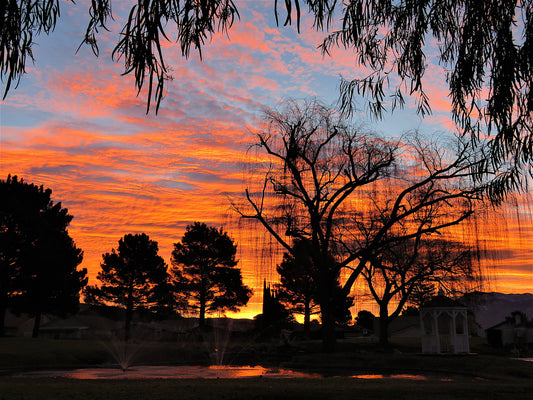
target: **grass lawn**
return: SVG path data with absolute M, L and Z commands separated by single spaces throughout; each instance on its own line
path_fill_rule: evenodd
M 206 380 L 199 379 L 189 380 L 171 379 L 173 380 L 81 381 L 61 379 L 21 379 L 2 377 L 0 381 L 0 397 L 4 400 L 27 399 L 95 399 L 117 399 L 140 400 L 179 399 L 183 400 L 194 399 L 326 399 L 342 400 L 347 399 L 432 399 L 530 399 L 533 392 L 533 381 L 517 380 L 490 381 L 463 379 L 455 381 L 412 381 L 387 379 L 383 380 L 363 380 L 347 378 L 301 379 L 277 379 L 261 378 Z
M 418 354 L 407 344 L 399 344 L 400 352 L 387 353 L 379 352 L 371 346 L 345 341 L 339 343 L 340 351 L 335 354 L 320 354 L 318 343 L 303 343 L 279 364 L 283 367 L 324 372 L 327 377 L 320 379 L 284 379 L 262 378 L 226 379 L 79 380 L 60 378 L 23 378 L 11 376 L 16 371 L 61 368 L 76 368 L 106 364 L 112 361 L 102 342 L 79 340 L 55 340 L 20 338 L 0 338 L 0 400 L 65 399 L 126 399 L 131 400 L 186 399 L 332 399 L 336 400 L 353 399 L 430 399 L 533 399 L 533 362 L 514 360 L 502 355 L 492 354 L 481 354 L 474 356 L 423 356 Z M 180 345 L 173 343 L 147 343 L 139 354 L 139 363 L 165 363 L 169 364 L 206 363 L 208 358 L 200 344 Z M 355 379 L 348 376 L 356 373 L 393 373 L 428 374 L 427 380 L 386 379 Z M 276 351 L 275 346 L 258 344 L 251 350 L 259 360 L 270 351 Z

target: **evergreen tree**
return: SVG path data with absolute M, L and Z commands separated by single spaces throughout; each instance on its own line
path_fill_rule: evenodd
M 195 222 L 187 227 L 181 242 L 175 243 L 171 258 L 172 267 L 171 272 L 172 280 L 178 303 L 182 302 L 186 303 L 189 310 L 197 310 L 199 314 L 199 321 L 200 327 L 205 327 L 205 314 L 219 311 L 236 311 L 247 303 L 253 291 L 243 284 L 240 269 L 236 268 L 237 262 L 235 257 L 237 248 L 232 239 L 220 228 L 209 227 L 204 223 Z
M 263 293 L 263 297 L 262 314 L 258 315 L 254 318 L 256 322 L 256 328 L 260 330 L 260 334 L 264 338 L 272 337 L 273 335 L 277 336 L 281 333 L 281 329 L 289 327 L 294 321 L 293 315 L 287 308 L 281 300 L 277 291 L 268 286 L 264 280 Z
M 158 246 L 157 242 L 149 239 L 148 235 L 143 234 L 128 234 L 119 240 L 118 250 L 112 249 L 112 252 L 103 254 L 102 270 L 98 274 L 97 279 L 101 282 L 101 286 L 88 286 L 86 290 L 86 302 L 94 304 L 114 304 L 125 308 L 125 328 L 124 337 L 126 341 L 130 338 L 132 317 L 134 310 L 140 308 L 150 309 L 160 307 L 162 302 L 166 301 L 166 291 L 160 289 L 166 287 L 168 281 L 167 266 L 163 259 L 158 254 Z
M 15 313 L 27 313 L 35 317 L 32 337 L 38 337 L 42 313 L 61 315 L 77 312 L 79 302 L 79 292 L 87 284 L 86 269 L 77 270 L 77 266 L 81 263 L 83 254 L 70 237 L 67 228 L 73 218 L 66 208 L 62 208 L 61 203 L 54 204 L 51 198 L 52 191 L 32 184 L 28 184 L 14 176 L 8 176 L 6 181 L 0 181 L 0 332 L 3 335 L 5 311 L 9 306 Z
M 365 329 L 369 331 L 373 331 L 374 329 L 374 321 L 375 317 L 370 311 L 364 310 L 362 310 L 358 312 L 356 320 L 357 324 L 360 328 Z
M 293 254 L 286 252 L 283 256 L 283 260 L 277 267 L 277 271 L 280 276 L 280 283 L 275 285 L 278 299 L 293 313 L 304 315 L 304 331 L 307 336 L 310 332 L 310 321 L 311 315 L 319 313 L 319 305 L 316 300 L 317 288 L 316 282 L 317 276 L 317 270 L 313 262 L 311 254 L 312 249 L 309 241 L 301 240 L 295 240 L 293 244 Z
M 310 333 L 310 319 L 312 314 L 319 314 L 319 304 L 317 300 L 318 289 L 317 282 L 319 278 L 319 270 L 316 266 L 313 260 L 318 258 L 318 253 L 312 246 L 310 240 L 300 239 L 295 239 L 293 243 L 292 254 L 288 252 L 284 254 L 282 262 L 277 267 L 277 271 L 280 276 L 280 283 L 275 286 L 277 297 L 291 312 L 304 315 L 304 330 L 307 335 Z M 344 295 L 340 284 L 336 284 L 332 291 L 332 311 L 336 323 L 344 324 L 349 322 L 352 318 L 349 308 L 353 306 L 353 297 Z M 335 263 L 334 259 L 330 256 L 330 262 Z

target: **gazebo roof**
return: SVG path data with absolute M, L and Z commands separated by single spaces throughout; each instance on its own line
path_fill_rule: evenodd
M 459 301 L 450 298 L 441 294 L 435 296 L 421 307 L 421 309 L 432 308 L 467 308 L 464 304 Z

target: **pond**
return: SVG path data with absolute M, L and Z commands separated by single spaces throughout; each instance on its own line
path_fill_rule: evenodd
M 62 377 L 74 379 L 191 379 L 198 378 L 211 379 L 246 378 L 259 377 L 282 378 L 321 378 L 320 374 L 300 372 L 285 369 L 271 368 L 267 368 L 260 366 L 135 366 L 123 371 L 119 368 L 87 368 L 70 370 L 38 371 L 25 372 L 14 375 L 14 377 L 33 377 L 37 378 L 46 377 Z
M 270 368 L 259 366 L 225 366 L 135 366 L 123 371 L 118 368 L 88 368 L 69 370 L 49 370 L 25 372 L 14 375 L 13 377 L 28 378 L 56 378 L 60 377 L 72 379 L 192 379 L 200 378 L 205 379 L 218 379 L 253 378 L 324 378 L 325 374 L 296 371 L 288 369 Z M 427 376 L 408 374 L 360 374 L 356 375 L 344 375 L 342 376 L 360 379 L 394 379 L 427 380 Z

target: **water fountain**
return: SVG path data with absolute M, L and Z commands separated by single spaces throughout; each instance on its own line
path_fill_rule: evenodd
M 143 347 L 143 342 L 131 340 L 127 341 L 116 337 L 112 337 L 108 340 L 102 341 L 103 346 L 106 348 L 114 360 L 122 371 L 125 372 L 131 367 L 135 359 Z
M 208 352 L 211 364 L 219 367 L 224 365 L 226 352 L 229 344 L 233 322 L 231 319 L 227 319 L 212 319 L 212 325 L 210 331 L 202 333 L 202 338 Z

